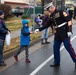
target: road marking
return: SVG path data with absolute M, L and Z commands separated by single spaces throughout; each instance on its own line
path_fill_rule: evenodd
M 51 60 L 54 58 L 54 54 L 51 55 L 51 56 L 40 65 L 31 73 L 28 75 L 34 75 L 44 66 Z M 70 40 L 73 41 L 76 37 L 76 36 L 75 36 Z M 64 47 L 63 45 L 60 49 L 60 52 Z

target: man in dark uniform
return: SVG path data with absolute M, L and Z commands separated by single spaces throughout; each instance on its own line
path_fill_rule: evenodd
M 40 28 L 35 30 L 35 32 L 41 31 L 46 28 L 50 26 L 51 25 L 53 25 L 55 37 L 54 38 L 54 47 L 53 45 L 54 51 L 54 64 L 50 65 L 50 67 L 55 67 L 60 66 L 60 48 L 62 41 L 64 45 L 64 46 L 69 53 L 72 59 L 75 64 L 75 69 L 76 67 L 76 55 L 74 51 L 70 42 L 70 37 L 72 34 L 72 23 L 70 18 L 66 12 L 62 10 L 57 10 L 53 4 L 51 3 L 50 3 L 45 6 L 47 10 L 51 13 L 49 22 L 43 27 Z

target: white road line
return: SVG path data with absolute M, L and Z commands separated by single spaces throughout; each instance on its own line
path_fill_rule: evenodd
M 28 75 L 34 75 L 44 66 L 51 60 L 53 59 L 54 55 L 53 53 L 51 56 L 40 65 L 31 73 Z M 73 41 L 76 37 L 76 36 L 75 36 L 70 40 Z M 60 52 L 64 47 L 63 45 L 60 49 Z

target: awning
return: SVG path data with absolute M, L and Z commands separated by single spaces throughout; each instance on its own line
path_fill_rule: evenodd
M 30 6 L 29 4 L 29 6 L 27 5 L 22 7 L 25 8 L 34 8 L 34 6 Z

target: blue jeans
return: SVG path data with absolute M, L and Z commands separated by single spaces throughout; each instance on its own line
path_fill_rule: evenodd
M 4 62 L 3 61 L 3 54 L 4 42 L 3 40 L 0 40 L 0 63 Z
M 48 37 L 48 35 L 49 29 L 47 28 L 43 30 L 42 33 L 41 39 L 49 38 Z
M 54 47 L 53 45 L 54 49 L 54 63 L 56 64 L 60 64 L 60 47 L 62 42 L 63 42 L 64 46 L 69 53 L 74 63 L 75 62 L 76 64 L 76 55 L 73 48 L 72 47 L 71 43 L 70 42 L 70 38 L 67 38 L 62 41 L 59 40 L 60 41 L 56 41 L 54 38 Z

